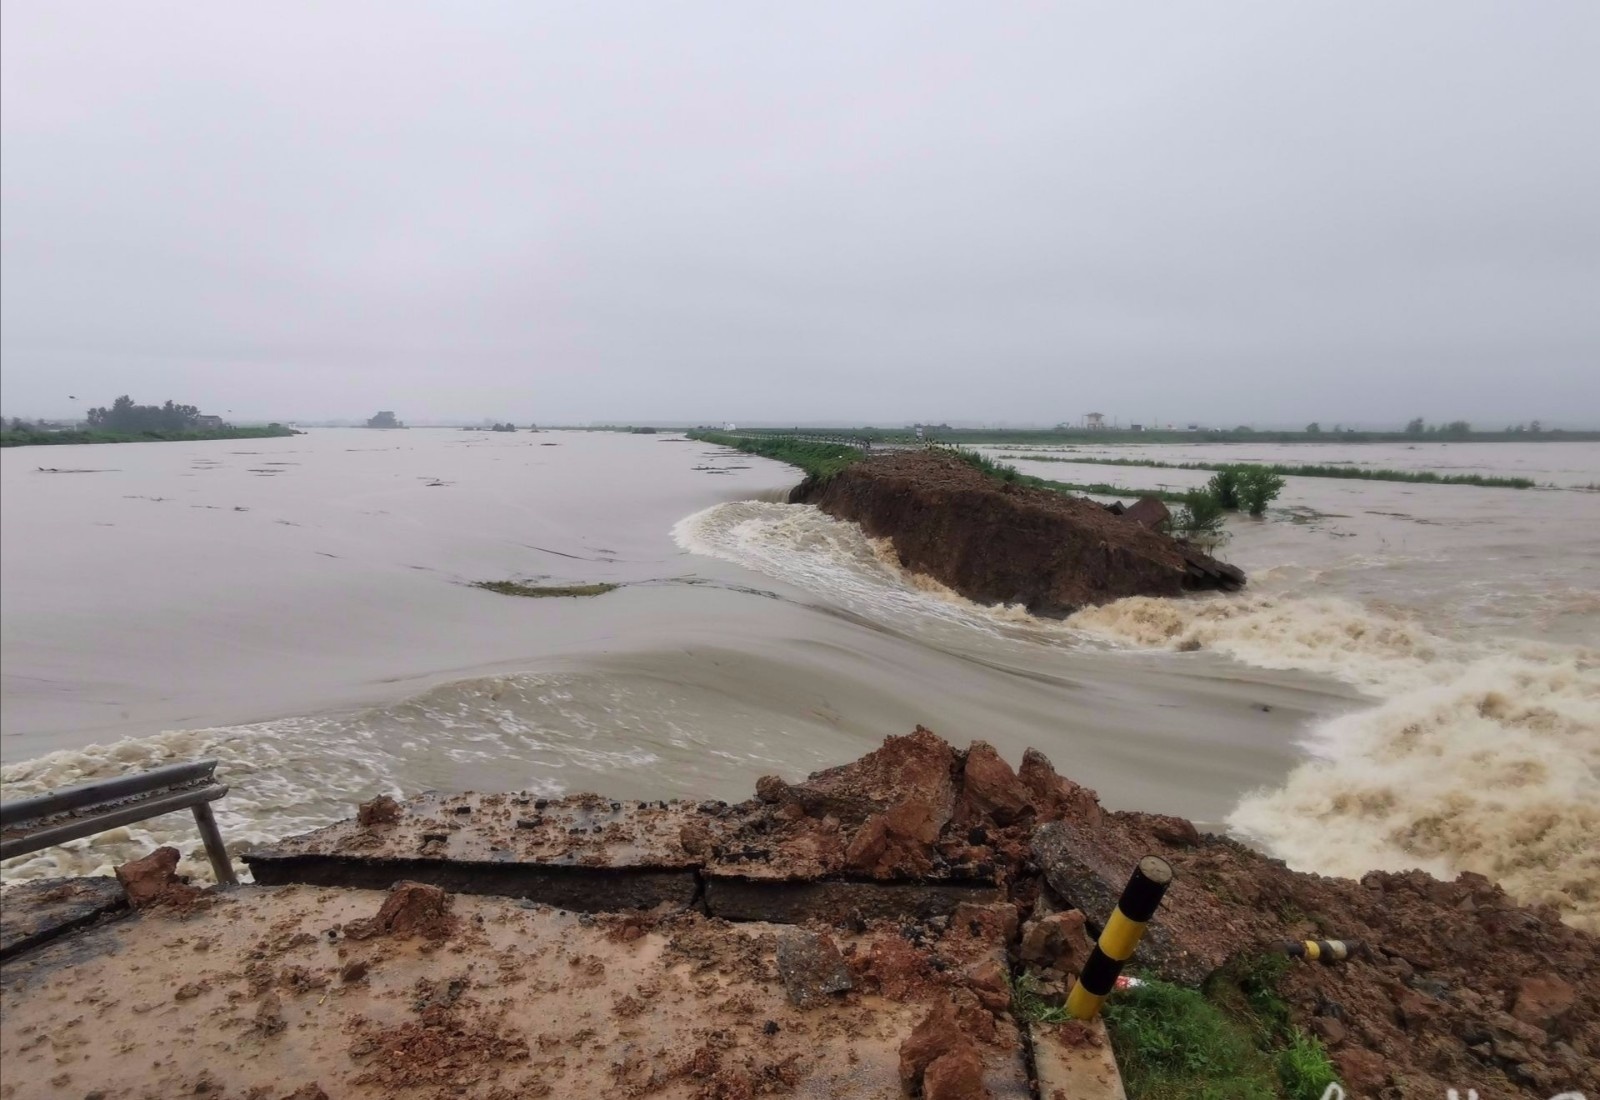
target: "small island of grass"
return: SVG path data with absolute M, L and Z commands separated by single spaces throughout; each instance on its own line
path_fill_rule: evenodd
M 554 586 L 531 585 L 510 581 L 477 581 L 472 586 L 505 595 L 535 598 L 597 596 L 618 588 L 619 584 L 604 582 L 574 585 Z

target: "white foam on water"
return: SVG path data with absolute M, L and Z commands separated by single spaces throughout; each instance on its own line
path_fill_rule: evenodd
M 1600 717 L 1600 654 L 1591 649 L 1508 639 L 1460 641 L 1439 636 L 1398 610 L 1321 597 L 1248 596 L 1180 600 L 1130 599 L 1078 613 L 1068 624 L 1130 644 L 1175 650 L 1214 649 L 1256 666 L 1317 671 L 1359 686 L 1381 700 L 1380 705 L 1321 723 L 1304 742 L 1309 758 L 1291 772 L 1281 788 L 1249 793 L 1226 819 L 1229 827 L 1300 869 L 1352 877 L 1370 870 L 1420 868 L 1447 879 L 1465 870 L 1487 875 L 1524 902 L 1550 903 L 1581 928 L 1600 929 Z
M 933 578 L 902 569 L 888 539 L 869 539 L 857 524 L 835 519 L 814 506 L 757 501 L 719 504 L 682 519 L 673 529 L 674 540 L 685 550 L 737 564 L 798 587 L 830 602 L 883 623 L 925 629 L 938 625 L 983 631 L 986 635 L 1016 637 L 1020 627 L 1036 640 L 1049 633 L 1062 642 L 1072 637 L 1051 621 L 1037 619 L 1020 606 L 990 606 L 972 602 Z
M 683 740 L 683 724 L 653 712 L 662 702 L 580 675 L 527 674 L 448 683 L 395 705 L 349 715 L 289 719 L 250 725 L 173 732 L 56 752 L 0 769 L 0 788 L 7 800 L 177 762 L 213 758 L 230 790 L 215 811 L 231 855 L 351 816 L 356 802 L 383 793 L 403 797 L 431 787 L 525 790 L 554 796 L 577 785 L 603 786 L 605 775 L 645 768 L 660 762 L 649 742 Z M 109 873 L 117 865 L 163 844 L 173 844 L 184 856 L 180 870 L 209 878 L 208 865 L 190 814 L 173 814 L 3 862 L 0 871 L 7 879 Z

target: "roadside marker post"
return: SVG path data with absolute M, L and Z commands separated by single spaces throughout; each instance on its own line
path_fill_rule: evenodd
M 1124 963 L 1132 956 L 1173 877 L 1172 867 L 1158 856 L 1147 856 L 1140 860 L 1102 932 L 1066 1002 L 1067 1013 L 1077 1020 L 1091 1020 L 1097 1015 L 1105 998 L 1114 988 Z

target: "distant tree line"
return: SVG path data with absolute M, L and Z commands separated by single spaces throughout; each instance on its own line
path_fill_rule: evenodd
M 130 396 L 125 394 L 115 399 L 111 406 L 90 409 L 86 417 L 89 429 L 125 434 L 136 434 L 150 432 L 183 432 L 195 430 L 199 426 L 201 414 L 197 407 L 190 405 L 179 405 L 169 399 L 164 405 L 137 405 Z
M 1423 418 L 1418 417 L 1409 421 L 1405 428 L 1405 435 L 1419 437 L 1424 436 L 1451 439 L 1464 439 L 1470 437 L 1472 430 L 1470 423 L 1463 420 L 1452 421 L 1444 425 L 1426 425 Z

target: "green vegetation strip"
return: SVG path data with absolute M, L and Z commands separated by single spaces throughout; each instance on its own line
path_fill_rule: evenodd
M 264 427 L 179 431 L 156 430 L 139 432 L 122 432 L 99 430 L 53 430 L 30 428 L 0 430 L 0 447 L 39 445 L 123 443 L 163 441 L 235 440 L 291 436 L 299 433 L 293 429 L 274 424 Z
M 1485 487 L 1526 489 L 1535 487 L 1535 482 L 1527 478 L 1472 475 L 1443 475 L 1429 471 L 1407 471 L 1388 469 L 1371 469 L 1334 465 L 1175 463 L 1145 459 L 1076 457 L 1039 454 L 1004 454 L 1000 459 L 1189 470 L 1220 471 L 1232 465 L 1260 467 L 1278 475 L 1307 477 L 1466 485 Z
M 1320 1041 L 1294 1027 L 1277 987 L 1288 961 L 1280 956 L 1260 956 L 1234 965 L 1211 978 L 1200 991 L 1146 977 L 1139 986 L 1114 994 L 1104 1008 L 1106 1023 L 1128 1095 L 1139 1100 L 1319 1100 L 1337 1075 Z M 1025 975 L 1012 982 L 1012 1007 L 1020 1018 L 1045 1024 L 1065 1022 L 1065 1009 L 1044 1002 L 1032 977 Z
M 808 441 L 781 436 L 765 436 L 755 437 L 703 430 L 694 430 L 686 433 L 689 438 L 788 463 L 821 480 L 826 480 L 865 456 L 861 450 L 850 445 Z
M 1002 429 L 954 428 L 943 425 L 925 426 L 922 437 L 912 428 L 850 427 L 797 427 L 741 429 L 741 434 L 753 436 L 807 435 L 897 443 L 933 441 L 944 443 L 1031 446 L 1058 444 L 1090 444 L 1098 446 L 1210 442 L 1296 443 L 1342 443 L 1493 442 L 1527 442 L 1600 441 L 1600 430 L 1530 430 L 1480 431 L 1459 423 L 1442 427 L 1396 431 L 1359 431 L 1353 430 L 1303 431 L 1254 430 L 1244 426 L 1229 429 L 1151 430 L 1092 429 L 1060 427 L 1053 429 Z
M 472 586 L 505 595 L 534 598 L 597 596 L 616 589 L 619 585 L 612 583 L 597 583 L 562 586 L 537 586 L 508 581 L 475 581 Z

